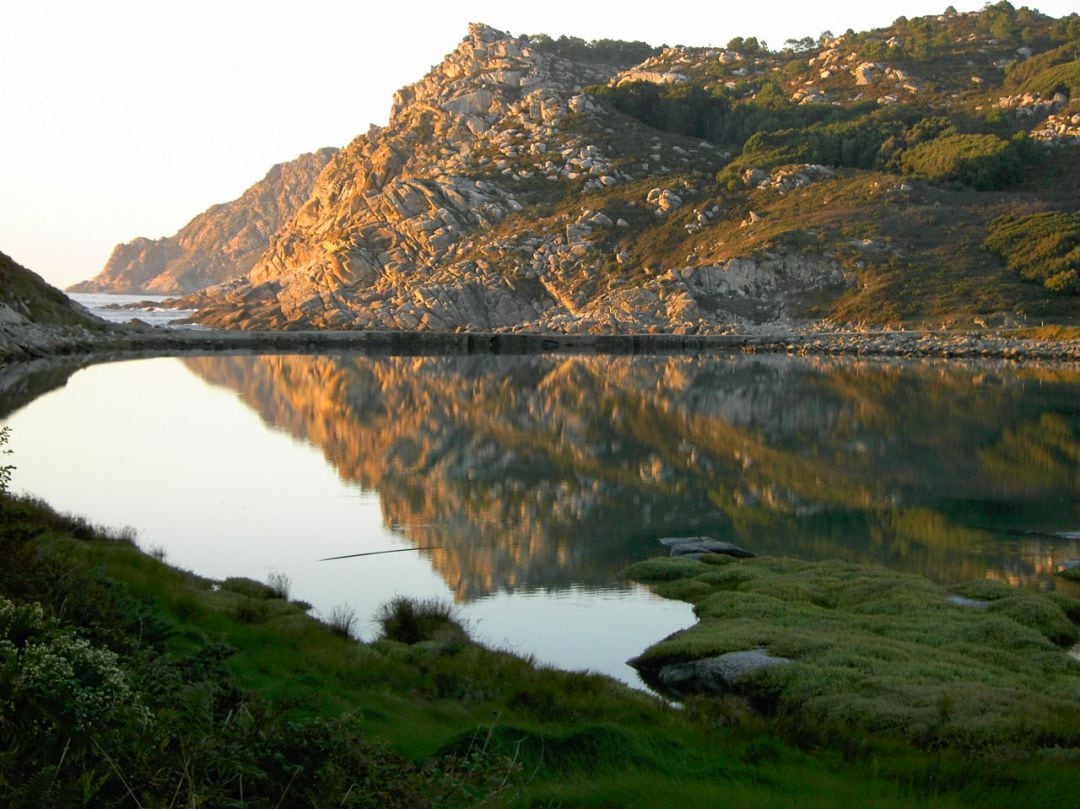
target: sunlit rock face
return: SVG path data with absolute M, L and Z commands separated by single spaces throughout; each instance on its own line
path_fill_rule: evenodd
M 213 206 L 195 218 L 173 236 L 157 239 L 139 238 L 116 246 L 104 269 L 92 279 L 72 286 L 70 291 L 174 295 L 188 293 L 246 274 L 265 250 L 271 235 L 287 221 L 308 198 L 316 178 L 337 150 L 325 148 L 272 167 L 263 179 L 251 186 L 237 200 Z
M 191 370 L 211 382 L 235 390 L 266 422 L 320 448 L 342 477 L 379 493 L 385 521 L 424 551 L 460 599 L 497 592 L 610 582 L 629 561 L 664 551 L 656 539 L 673 534 L 712 535 L 760 553 L 887 563 L 949 581 L 990 575 L 1020 581 L 1052 575 L 1055 558 L 1053 537 L 1025 536 L 1024 562 L 1006 561 L 1005 543 L 1032 526 L 1048 532 L 1056 526 L 1032 523 L 1039 512 L 1075 522 L 1079 488 L 1073 459 L 1080 446 L 1080 424 L 1069 403 L 1079 381 L 1067 372 L 978 372 L 954 365 L 917 367 L 795 358 L 389 357 L 202 357 L 185 360 Z M 1039 382 L 1040 403 L 1030 403 L 1026 387 Z
M 612 79 L 629 64 L 563 59 L 557 50 L 475 24 L 464 41 L 422 80 L 397 92 L 387 127 L 374 128 L 337 154 L 294 219 L 274 235 L 268 248 L 246 277 L 187 300 L 205 325 L 245 328 L 348 328 L 357 329 L 719 333 L 762 320 L 775 321 L 797 311 L 803 298 L 849 281 L 830 258 L 775 255 L 745 256 L 737 271 L 728 272 L 728 260 L 699 254 L 674 276 L 650 277 L 641 267 L 618 269 L 635 258 L 630 234 L 676 210 L 674 203 L 655 209 L 646 198 L 651 189 L 634 187 L 649 177 L 675 187 L 686 183 L 685 172 L 711 178 L 720 161 L 713 145 L 652 129 L 616 113 L 580 90 Z M 661 166 L 651 155 L 666 148 L 671 166 Z M 658 190 L 660 201 L 679 199 L 673 187 Z M 685 237 L 681 223 L 669 226 Z M 593 209 L 607 206 L 612 216 Z

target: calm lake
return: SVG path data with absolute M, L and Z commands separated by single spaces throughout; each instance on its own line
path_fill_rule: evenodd
M 852 560 L 923 574 L 943 583 L 988 576 L 1031 588 L 1080 590 L 1052 576 L 1058 562 L 1080 556 L 1080 377 L 1073 369 L 770 356 L 672 357 L 376 357 L 348 356 L 224 356 L 138 360 L 44 373 L 0 386 L 0 424 L 11 425 L 15 488 L 103 525 L 134 528 L 141 547 L 163 549 L 167 561 L 210 577 L 288 575 L 293 597 L 310 601 L 321 615 L 347 604 L 362 618 L 361 637 L 376 633 L 368 618 L 394 594 L 454 599 L 476 638 L 564 668 L 596 670 L 638 685 L 625 660 L 694 619 L 688 605 L 659 599 L 620 576 L 629 563 L 665 552 L 659 537 L 702 534 L 731 541 L 759 554 Z M 328 561 L 324 558 L 397 549 L 405 552 Z

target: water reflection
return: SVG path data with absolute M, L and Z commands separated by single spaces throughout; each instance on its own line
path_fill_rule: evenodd
M 1080 375 L 1069 369 L 1019 369 L 1005 365 L 911 364 L 783 357 L 390 357 L 241 356 L 186 359 L 187 368 L 215 385 L 233 390 L 269 424 L 319 448 L 341 477 L 378 493 L 384 521 L 419 546 L 440 546 L 425 553 L 459 600 L 472 600 L 495 592 L 612 585 L 625 564 L 657 552 L 657 536 L 706 532 L 763 553 L 855 560 L 921 573 L 944 582 L 988 576 L 1033 586 L 1052 586 L 1054 565 L 1080 553 L 1080 543 L 1053 534 L 1080 528 Z

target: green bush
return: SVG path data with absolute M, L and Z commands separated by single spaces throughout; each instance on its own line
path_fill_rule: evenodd
M 1050 291 L 1063 294 L 1080 294 L 1080 211 L 1043 213 L 1020 217 L 1010 216 L 999 217 L 990 223 L 988 235 L 983 243 L 983 247 L 1001 255 L 1011 269 L 1023 278 L 1040 284 Z
M 990 606 L 989 611 L 1005 615 L 1019 623 L 1037 631 L 1053 643 L 1066 646 L 1074 644 L 1080 636 L 1078 628 L 1069 618 L 1062 607 L 1045 597 L 1014 595 L 1013 596 L 995 601 Z
M 1014 63 L 1007 68 L 1005 87 L 1012 93 L 1033 93 L 1048 99 L 1059 90 L 1075 98 L 1080 92 L 1080 62 L 1077 58 L 1077 53 L 1080 48 L 1080 39 L 1074 37 L 1073 40 L 1059 47 L 1036 55 L 1030 59 Z
M 115 653 L 90 643 L 46 616 L 39 604 L 17 605 L 0 595 L 0 748 L 4 751 L 0 764 L 0 795 L 15 799 L 11 805 L 45 805 L 58 795 L 51 784 L 66 760 L 69 773 L 82 772 L 78 789 L 87 798 L 99 790 L 90 760 L 99 759 L 100 749 L 120 746 L 119 736 L 130 738 L 133 730 L 146 732 L 152 725 L 152 718 Z
M 563 36 L 553 38 L 545 34 L 529 35 L 530 44 L 539 49 L 573 61 L 609 64 L 630 67 L 660 53 L 661 49 L 640 41 L 628 41 L 609 39 L 602 39 L 589 41 L 576 37 Z
M 381 628 L 383 638 L 407 644 L 414 644 L 425 641 L 439 639 L 463 639 L 467 636 L 456 618 L 454 609 L 451 604 L 432 599 L 415 599 L 404 597 L 396 597 L 381 608 L 376 618 Z
M 982 190 L 1000 189 L 1020 179 L 1023 172 L 1023 163 L 1016 143 L 988 134 L 965 134 L 951 133 L 919 144 L 899 155 L 898 164 L 903 173 L 935 181 L 957 182 Z
M 280 597 L 272 586 L 246 577 L 228 577 L 221 584 L 221 590 L 233 592 L 251 599 L 257 599 L 262 600 Z
M 598 98 L 608 101 L 617 110 L 659 130 L 714 141 L 721 139 L 731 106 L 726 98 L 713 94 L 699 86 L 690 84 L 666 85 L 640 81 L 613 87 L 602 86 L 590 88 L 589 92 Z

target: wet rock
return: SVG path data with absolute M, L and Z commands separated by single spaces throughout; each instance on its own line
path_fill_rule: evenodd
M 662 666 L 651 678 L 665 691 L 679 698 L 695 694 L 724 694 L 736 689 L 741 681 L 763 670 L 793 663 L 792 659 L 768 654 L 763 648 L 753 650 L 737 651 L 693 661 Z
M 718 540 L 708 537 L 666 537 L 659 540 L 661 544 L 669 548 L 672 556 L 700 556 L 708 553 L 726 555 L 738 558 L 752 558 L 755 554 L 730 542 Z

